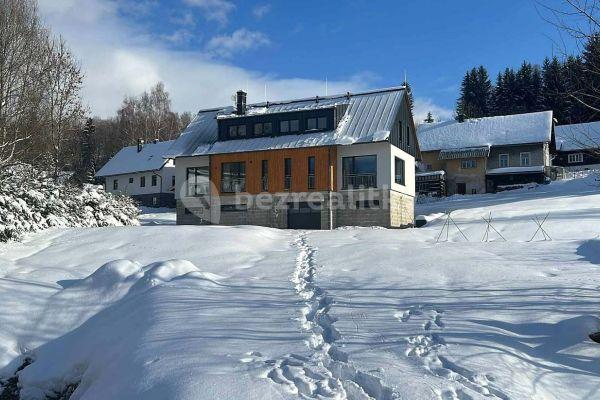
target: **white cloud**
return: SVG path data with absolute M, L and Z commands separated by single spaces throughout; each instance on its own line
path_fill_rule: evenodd
M 116 4 L 108 0 L 40 0 L 40 11 L 54 33 L 63 35 L 81 62 L 85 75 L 83 97 L 88 104 L 92 114 L 104 117 L 114 115 L 125 95 L 136 95 L 148 89 L 159 81 L 163 81 L 171 96 L 174 110 L 194 112 L 202 108 L 213 107 L 230 104 L 232 94 L 239 89 L 248 89 L 250 102 L 264 100 L 264 90 L 267 85 L 268 100 L 279 100 L 325 94 L 325 78 L 317 80 L 280 77 L 272 74 L 252 71 L 227 63 L 215 61 L 205 54 L 172 50 L 157 40 L 155 36 L 132 23 L 121 19 Z M 342 93 L 367 89 L 372 82 L 369 73 L 338 81 L 329 80 L 329 93 Z
M 427 117 L 427 113 L 431 112 L 435 121 L 444 121 L 448 120 L 453 119 L 454 115 L 454 110 L 449 109 L 435 104 L 432 99 L 428 98 L 424 98 L 416 97 L 414 101 L 414 118 L 417 123 L 421 122 Z
M 260 19 L 270 12 L 271 8 L 271 4 L 261 4 L 263 5 L 259 5 L 255 6 L 252 12 L 257 19 Z
M 229 14 L 235 9 L 235 5 L 231 1 L 223 0 L 184 0 L 185 3 L 191 6 L 197 7 L 201 9 L 204 13 L 205 17 L 209 20 L 213 20 L 223 24 L 227 24 Z
M 266 35 L 257 31 L 251 31 L 244 28 L 235 31 L 230 35 L 224 35 L 216 36 L 210 39 L 206 46 L 208 52 L 227 58 L 237 53 L 264 46 L 269 45 L 270 41 Z

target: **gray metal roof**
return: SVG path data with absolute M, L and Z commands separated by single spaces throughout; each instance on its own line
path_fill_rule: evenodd
M 360 93 L 339 95 L 319 98 L 317 103 L 316 98 L 285 101 L 274 103 L 260 103 L 248 106 L 247 115 L 256 115 L 270 113 L 288 112 L 330 107 L 341 104 L 347 104 L 348 108 L 344 117 L 335 130 L 324 132 L 222 141 L 218 142 L 218 129 L 217 118 L 233 118 L 233 107 L 200 111 L 190 124 L 175 142 L 168 152 L 167 157 L 216 154 L 249 151 L 333 145 L 346 145 L 356 143 L 376 142 L 388 139 L 395 122 L 394 119 L 406 92 L 403 86 Z

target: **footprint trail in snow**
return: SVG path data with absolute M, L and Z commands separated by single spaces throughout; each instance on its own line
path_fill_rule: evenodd
M 398 398 L 392 388 L 385 386 L 379 377 L 360 371 L 349 362 L 348 355 L 337 346 L 336 342 L 341 336 L 334 326 L 336 319 L 328 314 L 335 300 L 314 281 L 318 266 L 315 258 L 317 250 L 308 243 L 305 233 L 299 233 L 293 244 L 298 250 L 295 269 L 291 280 L 298 295 L 304 303 L 300 317 L 302 329 L 311 333 L 307 345 L 312 353 L 309 357 L 291 354 L 277 360 L 264 360 L 260 357 L 252 357 L 252 362 L 262 362 L 269 367 L 266 377 L 303 398 L 325 398 L 357 400 L 362 399 L 389 400 Z
M 442 336 L 445 326 L 443 319 L 444 311 L 431 305 L 420 305 L 411 307 L 407 310 L 393 315 L 401 322 L 406 323 L 412 318 L 419 318 L 424 320 L 422 325 L 423 333 L 407 337 L 408 344 L 406 355 L 410 357 L 419 357 L 427 370 L 436 376 L 459 383 L 462 387 L 457 388 L 453 387 L 439 392 L 438 395 L 441 400 L 468 400 L 473 398 L 468 391 L 473 391 L 481 396 L 498 399 L 509 400 L 508 396 L 492 384 L 493 378 L 489 375 L 475 373 L 452 362 L 447 358 L 439 354 L 440 350 L 447 346 Z

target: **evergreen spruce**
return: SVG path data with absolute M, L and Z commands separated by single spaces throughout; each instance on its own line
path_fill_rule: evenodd
M 79 179 L 80 183 L 89 183 L 93 182 L 95 173 L 94 150 L 93 151 L 95 128 L 92 118 L 88 118 L 84 127 L 81 133 L 81 138 L 80 143 L 81 147 L 80 152 L 80 164 Z
M 570 123 L 569 106 L 569 101 L 566 92 L 566 83 L 563 66 L 556 56 L 551 59 L 546 58 L 543 63 L 542 70 L 543 83 L 542 90 L 543 97 L 542 101 L 544 110 L 552 110 L 554 116 L 560 124 Z
M 424 120 L 425 123 L 433 123 L 434 121 L 433 117 L 431 112 L 428 112 L 426 118 Z
M 411 112 L 413 111 L 414 105 L 414 99 L 413 95 L 412 90 L 408 81 L 406 79 L 403 84 L 403 86 L 405 86 L 408 97 L 408 102 Z
M 456 112 L 457 116 L 457 120 L 461 121 L 465 119 L 485 117 L 490 115 L 492 108 L 492 86 L 486 69 L 482 66 L 471 70 L 466 73 L 461 85 L 461 94 L 457 102 Z

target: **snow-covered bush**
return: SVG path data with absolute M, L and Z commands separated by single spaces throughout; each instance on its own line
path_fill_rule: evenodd
M 88 227 L 137 225 L 138 208 L 130 198 L 123 196 L 118 196 L 105 192 L 101 186 L 91 185 L 86 185 L 82 188 L 65 183 L 57 183 L 46 173 L 27 165 L 17 165 L 0 172 L 0 242 L 19 238 L 24 233 L 37 231 L 53 227 Z

